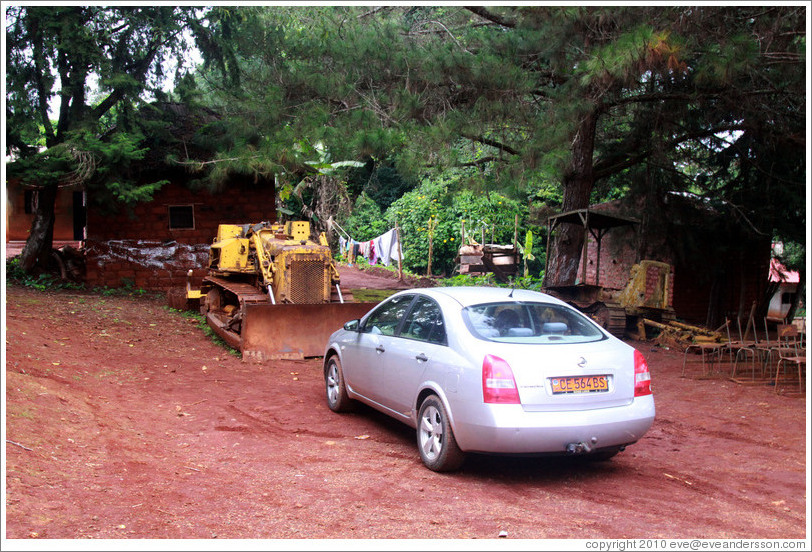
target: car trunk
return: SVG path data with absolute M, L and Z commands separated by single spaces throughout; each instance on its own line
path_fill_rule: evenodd
M 517 385 L 522 406 L 527 411 L 562 411 L 606 408 L 627 405 L 634 400 L 634 368 L 633 349 L 624 347 L 610 341 L 601 341 L 594 343 L 576 344 L 525 345 L 494 348 L 493 353 L 502 357 L 511 367 Z

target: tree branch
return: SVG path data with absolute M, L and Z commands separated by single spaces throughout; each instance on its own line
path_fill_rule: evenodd
M 486 8 L 479 6 L 464 6 L 465 9 L 487 20 L 504 27 L 512 28 L 516 27 L 516 21 L 510 21 L 500 16 L 488 11 Z
M 519 155 L 520 152 L 505 144 L 480 136 L 475 136 L 462 133 L 461 136 L 472 141 L 481 143 L 495 148 L 499 150 L 507 153 L 513 155 Z
M 50 98 L 49 90 L 45 84 L 45 75 L 50 74 L 45 69 L 45 63 L 43 53 L 43 38 L 37 22 L 34 22 L 32 32 L 32 50 L 36 74 L 35 81 L 38 97 L 37 106 L 40 122 L 43 126 L 45 136 L 47 145 L 53 144 L 55 137 L 55 133 L 48 114 L 48 102 Z
M 600 159 L 593 164 L 593 171 L 595 180 L 605 178 L 637 164 L 649 157 L 652 153 L 652 149 L 645 150 L 636 150 L 637 154 L 623 153 L 608 158 Z M 683 134 L 664 144 L 663 149 L 670 150 L 682 143 L 691 140 L 696 140 L 709 137 L 722 132 L 728 132 L 746 130 L 746 125 L 724 125 L 722 126 L 699 130 Z

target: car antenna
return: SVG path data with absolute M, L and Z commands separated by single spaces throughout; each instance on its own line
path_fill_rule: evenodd
M 514 280 L 511 282 L 512 286 L 511 290 L 508 296 L 510 298 L 514 297 L 513 296 L 513 293 L 516 287 L 515 282 L 515 280 Z

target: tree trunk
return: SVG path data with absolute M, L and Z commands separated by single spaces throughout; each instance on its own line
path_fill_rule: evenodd
M 20 257 L 20 265 L 23 270 L 29 273 L 46 268 L 53 246 L 53 236 L 55 217 L 55 205 L 58 186 L 46 186 L 38 190 L 37 197 L 37 203 L 30 233 Z
M 597 111 L 593 111 L 582 119 L 572 144 L 572 158 L 569 167 L 563 177 L 563 191 L 562 212 L 585 208 L 589 207 L 590 197 L 594 183 L 593 162 L 594 140 L 598 115 Z M 548 270 L 545 276 L 545 286 L 573 285 L 576 281 L 585 233 L 582 227 L 574 224 L 562 224 L 558 228 L 548 252 L 549 258 Z

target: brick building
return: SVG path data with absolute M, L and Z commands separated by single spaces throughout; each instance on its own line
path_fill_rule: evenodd
M 90 286 L 120 287 L 125 286 L 154 290 L 165 290 L 185 286 L 188 269 L 193 269 L 196 282 L 202 279 L 208 260 L 209 246 L 221 222 L 241 224 L 276 220 L 274 179 L 234 175 L 216 191 L 202 190 L 192 182 L 201 175 L 189 172 L 184 164 L 167 160 L 206 159 L 212 155 L 205 145 L 213 139 L 211 130 L 207 136 L 201 136 L 201 130 L 217 120 L 217 114 L 205 109 L 190 110 L 180 103 L 154 103 L 141 112 L 142 120 L 163 123 L 163 131 L 154 130 L 144 145 L 149 150 L 143 160 L 132 164 L 128 178 L 144 184 L 163 180 L 167 181 L 153 196 L 151 201 L 112 208 L 98 197 L 105 191 L 73 186 L 59 189 L 55 209 L 54 241 L 82 242 L 85 259 L 85 282 Z M 37 193 L 13 181 L 8 181 L 6 193 L 7 210 L 6 241 L 26 241 L 30 230 Z
M 194 269 L 195 282 L 203 277 L 208 260 L 209 246 L 221 223 L 241 224 L 277 220 L 273 183 L 256 183 L 236 180 L 220 193 L 191 190 L 181 177 L 163 187 L 154 194 L 152 201 L 135 205 L 132 209 L 108 214 L 89 209 L 87 219 L 87 238 L 85 242 L 86 280 L 87 285 L 114 287 L 126 286 L 154 290 L 166 290 L 185 286 L 188 269 Z
M 661 198 L 647 198 L 648 203 L 645 209 L 641 203 L 630 205 L 617 202 L 591 206 L 594 210 L 637 219 L 639 224 L 614 228 L 601 239 L 600 263 L 597 258 L 597 242 L 590 237 L 585 276 L 581 264 L 578 280 L 594 284 L 596 267 L 600 266 L 599 283 L 610 289 L 623 289 L 628 281 L 632 267 L 643 259 L 664 262 L 672 265 L 672 305 L 679 319 L 718 328 L 726 318 L 747 318 L 754 302 L 759 316 L 765 316 L 768 305 L 767 289 L 771 252 L 771 237 L 762 235 L 734 215 L 724 204 L 710 204 L 702 198 L 686 194 L 670 193 Z
M 17 178 L 9 178 L 5 184 L 6 217 L 5 236 L 5 242 L 21 242 L 27 240 L 30 232 L 38 197 L 37 190 L 24 186 Z M 85 198 L 83 188 L 76 186 L 67 186 L 58 189 L 54 210 L 55 221 L 53 238 L 55 242 L 80 241 L 84 238 L 85 214 Z
M 139 182 L 169 181 L 153 194 L 152 200 L 110 211 L 94 202 L 93 192 L 89 190 L 85 245 L 86 279 L 87 285 L 115 287 L 126 286 L 154 290 L 167 290 L 185 286 L 188 271 L 192 268 L 196 284 L 203 277 L 208 261 L 209 247 L 221 223 L 241 224 L 276 220 L 275 191 L 273 179 L 233 175 L 215 191 L 204 190 L 194 182 L 200 175 L 188 170 L 184 164 L 167 160 L 208 159 L 212 154 L 204 145 L 212 140 L 212 135 L 201 136 L 201 131 L 217 121 L 217 115 L 209 110 L 190 110 L 181 103 L 156 103 L 143 114 L 166 123 L 165 134 L 150 136 L 149 152 L 134 170 Z

